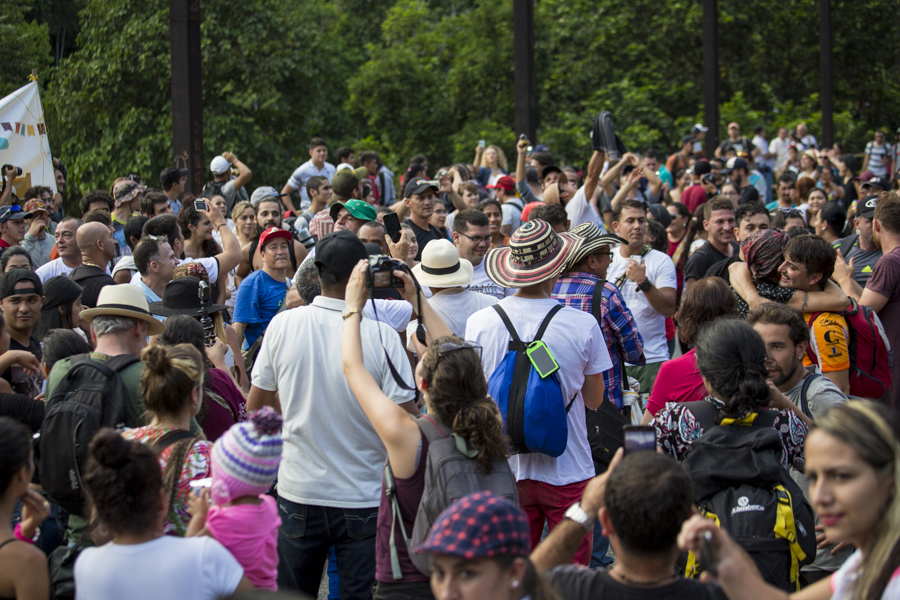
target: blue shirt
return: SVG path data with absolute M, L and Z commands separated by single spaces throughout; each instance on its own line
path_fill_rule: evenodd
M 238 288 L 235 304 L 233 323 L 245 323 L 243 350 L 249 349 L 265 329 L 268 324 L 278 311 L 284 301 L 287 291 L 291 287 L 288 282 L 274 279 L 263 270 L 253 272 L 243 280 Z

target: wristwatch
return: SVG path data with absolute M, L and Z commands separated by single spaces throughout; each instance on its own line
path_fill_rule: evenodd
M 592 531 L 594 526 L 594 518 L 587 514 L 587 512 L 579 505 L 581 504 L 577 502 L 568 508 L 564 516 L 564 517 L 575 522 L 584 528 L 585 532 Z
M 652 284 L 648 281 L 650 280 L 645 278 L 644 281 L 637 285 L 637 289 L 641 292 L 645 292 L 649 290 Z
M 360 308 L 355 308 L 353 309 L 344 309 L 342 312 L 342 316 L 345 320 L 349 317 L 354 314 L 358 314 L 362 315 L 362 309 Z

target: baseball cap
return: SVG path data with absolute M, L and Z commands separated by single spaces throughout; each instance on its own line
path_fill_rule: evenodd
M 114 193 L 115 205 L 117 207 L 124 203 L 129 202 L 135 198 L 141 191 L 140 185 L 133 181 L 125 180 L 117 183 L 114 187 Z
M 39 277 L 32 271 L 28 269 L 13 269 L 0 277 L 0 299 L 4 299 L 14 295 L 35 294 L 43 296 L 43 288 Z M 25 289 L 15 290 L 16 283 L 27 281 L 32 283 L 34 287 Z
M 178 169 L 174 167 L 169 167 L 161 171 L 160 178 L 161 185 L 165 188 L 174 184 L 182 177 L 188 177 L 188 169 Z
M 866 171 L 853 178 L 863 183 L 867 182 L 876 177 L 874 173 L 870 171 Z
M 271 227 L 260 234 L 259 247 L 259 252 L 262 254 L 265 245 L 270 241 L 277 239 L 284 239 L 289 241 L 293 238 L 290 232 L 277 227 Z
M 694 139 L 693 135 L 684 135 L 681 141 L 682 145 L 695 142 L 694 141 Z
M 721 171 L 722 174 L 727 174 L 731 173 L 734 169 L 743 169 L 747 172 L 749 170 L 748 163 L 743 158 L 737 157 L 733 157 L 726 163 L 726 168 Z
M 33 216 L 29 213 L 24 211 L 17 203 L 13 205 L 8 205 L 0 207 L 0 224 L 5 223 L 10 220 L 15 220 L 27 218 Z
M 420 194 L 429 189 L 433 189 L 436 193 L 440 189 L 438 181 L 423 179 L 425 178 L 415 178 L 408 182 L 405 189 L 405 197 L 408 198 L 413 195 Z
M 699 176 L 707 174 L 711 172 L 711 165 L 708 161 L 700 160 L 695 163 L 692 168 L 694 174 Z
M 28 201 L 27 201 L 24 207 L 25 211 L 33 214 L 36 212 L 49 212 L 44 202 L 37 198 L 34 198 Z
M 330 207 L 329 213 L 333 221 L 337 221 L 338 214 L 342 208 L 346 209 L 350 215 L 364 221 L 373 221 L 377 218 L 377 214 L 375 210 L 371 205 L 364 201 L 355 199 L 352 199 L 344 203 L 336 202 Z
M 549 174 L 554 172 L 563 175 L 561 168 L 555 165 L 548 165 L 543 168 L 540 174 L 541 181 Z
M 279 200 L 280 193 L 271 186 L 262 186 L 256 189 L 255 189 L 251 196 L 251 204 L 255 207 L 265 199 L 270 199 Z
M 699 123 L 696 123 L 692 128 L 692 133 L 708 132 L 708 127 L 706 127 Z
M 873 218 L 877 203 L 877 195 L 872 195 L 866 196 L 860 200 L 857 205 L 857 216 L 871 219 Z
M 876 176 L 863 183 L 863 186 L 869 186 L 877 188 L 884 191 L 889 189 L 889 183 L 882 178 Z
M 213 158 L 210 164 L 210 169 L 214 174 L 219 175 L 226 173 L 230 168 L 230 164 L 228 160 L 220 155 Z
M 485 186 L 489 189 L 499 188 L 504 190 L 511 191 L 515 190 L 515 180 L 510 176 L 506 175 L 499 178 L 494 185 Z
M 652 203 L 648 205 L 649 211 L 658 222 L 666 229 L 671 223 L 672 219 L 671 215 L 663 205 Z
M 343 169 L 336 172 L 332 178 L 332 188 L 335 195 L 340 198 L 350 198 L 354 190 L 356 190 L 359 183 L 359 178 L 353 169 Z
M 353 269 L 359 261 L 368 257 L 364 243 L 352 232 L 345 230 L 330 233 L 318 240 L 315 249 L 315 264 L 318 269 L 320 278 L 331 282 L 335 282 L 349 279 Z

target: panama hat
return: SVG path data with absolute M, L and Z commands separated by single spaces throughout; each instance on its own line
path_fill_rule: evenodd
M 568 262 L 569 266 L 576 264 L 588 256 L 598 251 L 601 246 L 608 245 L 612 247 L 618 244 L 627 244 L 627 241 L 615 234 L 605 234 L 598 228 L 596 224 L 587 222 L 579 225 L 570 230 L 570 234 L 577 236 L 583 239 L 583 243 L 580 249 L 570 254 L 570 258 Z
M 164 327 L 163 323 L 154 318 L 149 311 L 149 305 L 143 292 L 139 287 L 129 284 L 121 284 L 117 285 L 108 285 L 102 288 L 98 298 L 97 307 L 82 311 L 81 316 L 90 324 L 96 316 L 120 316 L 142 320 L 147 323 L 148 335 L 157 335 L 163 331 Z
M 469 260 L 459 258 L 456 248 L 449 240 L 440 239 L 429 242 L 422 251 L 421 262 L 413 268 L 412 272 L 420 284 L 429 287 L 459 287 L 471 283 L 474 268 Z
M 485 271 L 489 278 L 502 287 L 517 288 L 535 285 L 556 277 L 564 270 L 572 253 L 579 251 L 583 243 L 583 239 L 570 233 L 557 234 L 548 223 L 540 219 L 535 219 L 526 222 L 513 233 L 509 246 L 489 250 L 485 257 Z

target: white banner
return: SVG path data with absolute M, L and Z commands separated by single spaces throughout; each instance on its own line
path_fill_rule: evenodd
M 17 197 L 21 199 L 29 187 L 38 186 L 47 186 L 56 193 L 57 187 L 37 81 L 33 81 L 0 100 L 0 166 L 7 164 L 22 168 L 22 174 L 14 180 L 13 184 Z

